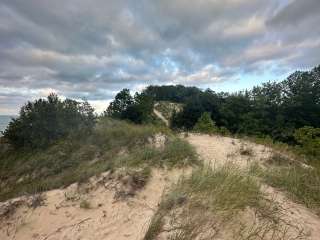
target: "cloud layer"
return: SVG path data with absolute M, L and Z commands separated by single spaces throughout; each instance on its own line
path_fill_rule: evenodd
M 0 8 L 0 114 L 15 113 L 20 105 L 28 99 L 44 96 L 49 92 L 54 91 L 64 96 L 78 99 L 85 98 L 92 102 L 101 111 L 118 90 L 125 87 L 138 90 L 149 84 L 181 84 L 203 86 L 213 86 L 220 83 L 240 79 L 242 74 L 261 73 L 268 71 L 288 72 L 294 69 L 309 68 L 320 63 L 320 0 L 271 0 L 267 1 L 253 0 L 200 0 L 196 1 L 182 0 L 143 0 L 139 1 L 131 0 L 54 0 L 1 0 Z

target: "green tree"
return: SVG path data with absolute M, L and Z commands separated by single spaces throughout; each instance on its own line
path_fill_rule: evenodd
M 147 123 L 151 121 L 151 115 L 153 111 L 154 101 L 153 103 L 153 98 L 143 93 L 139 94 L 140 93 L 136 93 L 134 98 L 134 102 L 122 113 L 122 119 L 127 119 L 133 122 L 138 124 Z
M 143 92 L 142 94 L 136 93 L 134 97 L 131 96 L 128 89 L 124 89 L 118 93 L 115 98 L 110 104 L 108 108 L 105 112 L 105 115 L 110 116 L 114 118 L 123 119 L 129 120 L 135 123 L 140 124 L 148 122 L 151 120 L 151 114 L 153 110 L 153 104 L 154 106 L 153 98 L 149 95 Z
M 134 102 L 134 100 L 130 93 L 129 89 L 124 89 L 118 93 L 117 94 L 115 97 L 116 98 L 112 101 L 107 109 L 104 114 L 111 117 L 116 118 L 122 118 L 122 115 L 124 111 L 126 111 L 129 106 L 131 106 Z
M 296 130 L 294 134 L 295 139 L 301 146 L 301 148 L 302 152 L 308 155 L 315 156 L 320 156 L 320 128 L 315 128 L 308 126 L 304 127 Z
M 217 132 L 218 129 L 217 128 L 214 121 L 212 119 L 209 112 L 204 112 L 198 120 L 193 129 L 194 131 L 202 133 L 212 133 Z
M 45 99 L 38 99 L 33 102 L 29 102 L 22 107 L 20 111 L 19 116 L 11 121 L 3 133 L 4 137 L 9 143 L 18 148 L 22 147 L 33 148 L 45 148 L 53 142 L 72 133 L 79 133 L 87 131 L 91 131 L 95 123 L 94 109 L 90 106 L 88 102 L 79 102 L 69 99 L 61 101 L 56 94 L 51 94 Z

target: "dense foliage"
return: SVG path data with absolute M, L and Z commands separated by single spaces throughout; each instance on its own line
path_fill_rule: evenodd
M 320 156 L 320 128 L 307 127 L 303 127 L 295 131 L 295 132 L 294 136 L 296 140 L 301 147 L 301 150 L 304 154 L 312 156 Z
M 173 86 L 152 86 L 152 85 L 147 87 L 144 91 L 147 95 L 152 96 L 155 101 L 167 101 L 179 103 L 183 103 L 192 96 L 197 95 L 202 92 L 201 91 L 201 90 L 195 87 L 186 87 L 181 85 Z
M 211 118 L 210 113 L 206 112 L 204 112 L 198 120 L 193 129 L 194 131 L 202 133 L 213 133 L 217 131 L 217 129 L 215 125 L 215 123 Z
M 124 89 L 118 93 L 105 112 L 105 115 L 108 116 L 119 119 L 125 119 L 138 124 L 145 123 L 150 121 L 154 103 L 152 97 L 144 93 L 136 93 L 134 97 L 131 96 L 129 89 Z
M 79 102 L 69 99 L 61 101 L 56 94 L 51 94 L 45 99 L 39 99 L 33 102 L 29 102 L 21 108 L 19 116 L 11 121 L 6 129 L 3 133 L 5 139 L 11 144 L 17 148 L 23 147 L 32 148 L 43 148 L 48 146 L 53 142 L 72 133 L 86 132 L 91 130 L 95 123 L 94 109 L 90 106 L 88 102 Z
M 253 88 L 252 90 L 229 94 L 230 93 L 217 93 L 209 89 L 204 91 L 193 87 L 173 86 L 151 86 L 147 88 L 145 92 L 151 95 L 157 100 L 164 100 L 182 102 L 186 104 L 182 112 L 174 114 L 172 121 L 172 127 L 177 128 L 192 129 L 201 115 L 205 112 L 210 112 L 212 119 L 216 122 L 217 126 L 226 128 L 233 133 L 261 136 L 269 136 L 276 140 L 291 143 L 296 143 L 294 136 L 296 130 L 305 126 L 320 128 L 320 65 L 311 71 L 303 72 L 295 72 L 282 82 L 269 82 Z

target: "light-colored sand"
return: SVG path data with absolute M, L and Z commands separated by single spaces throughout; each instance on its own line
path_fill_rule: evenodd
M 264 146 L 255 144 L 250 142 L 233 138 L 220 136 L 214 136 L 198 134 L 188 134 L 187 140 L 194 146 L 195 146 L 197 151 L 200 156 L 205 162 L 213 167 L 218 167 L 223 165 L 227 163 L 232 163 L 236 164 L 241 167 L 245 167 L 254 161 L 262 161 L 268 158 L 271 153 L 271 149 Z M 252 154 L 240 154 L 240 148 L 252 152 Z
M 169 122 L 160 112 L 155 109 L 153 111 L 155 115 L 163 121 L 166 125 L 167 126 L 169 126 Z
M 75 184 L 66 189 L 50 191 L 44 194 L 46 198 L 45 205 L 34 209 L 27 207 L 19 207 L 15 214 L 0 223 L 0 240 L 7 240 L 11 239 L 22 240 L 56 240 L 60 239 L 67 240 L 94 240 L 103 239 L 116 240 L 129 239 L 131 240 L 142 239 L 150 221 L 160 201 L 164 189 L 168 185 L 182 173 L 174 172 L 166 173 L 163 171 L 154 170 L 151 179 L 144 189 L 137 193 L 135 197 L 124 200 L 114 200 L 115 189 L 95 184 L 91 185 L 94 189 L 87 189 L 88 193 L 83 192 L 79 195 Z M 84 199 L 90 203 L 90 209 L 86 209 L 80 208 L 80 202 Z M 81 199 L 73 201 L 66 198 L 80 197 Z
M 158 206 L 164 191 L 184 173 L 190 173 L 190 168 L 184 171 L 178 170 L 171 171 L 159 170 L 153 170 L 152 177 L 146 186 L 133 197 L 123 200 L 114 200 L 115 193 L 114 182 L 107 181 L 102 184 L 97 184 L 98 179 L 92 179 L 91 183 L 79 189 L 75 184 L 66 189 L 54 190 L 45 193 L 45 205 L 34 209 L 24 206 L 17 207 L 16 212 L 6 219 L 0 220 L 0 240 L 81 240 L 98 240 L 102 239 L 111 240 L 142 240 L 150 221 Z M 227 137 L 190 134 L 186 139 L 194 146 L 202 159 L 213 167 L 220 166 L 230 161 L 241 167 L 245 167 L 253 161 L 263 161 L 270 156 L 271 150 L 263 146 Z M 286 219 L 303 227 L 305 232 L 310 234 L 310 240 L 320 240 L 320 219 L 307 208 L 288 199 L 285 194 L 265 185 L 262 190 L 271 198 L 280 204 L 281 208 L 285 210 Z M 90 209 L 80 208 L 80 203 L 84 200 L 90 203 Z M 240 155 L 240 149 L 251 149 L 252 154 Z
M 186 139 L 193 145 L 195 146 L 198 153 L 202 159 L 213 167 L 221 166 L 229 162 L 234 163 L 241 167 L 245 167 L 253 161 L 262 162 L 269 157 L 271 153 L 271 149 L 261 145 L 259 145 L 241 140 L 228 137 L 214 136 L 193 134 L 189 134 Z M 263 186 L 263 192 L 265 192 L 269 198 L 277 202 L 283 211 L 284 217 L 288 222 L 301 227 L 311 240 L 320 240 L 320 218 L 309 209 L 302 205 L 295 203 L 286 197 L 284 193 L 277 190 L 269 186 Z M 241 148 L 248 148 L 252 149 L 252 156 L 242 155 L 239 153 Z

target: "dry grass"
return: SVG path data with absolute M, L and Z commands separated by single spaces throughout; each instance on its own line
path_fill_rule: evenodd
M 87 200 L 83 200 L 81 201 L 79 206 L 81 207 L 79 208 L 86 209 L 90 209 L 91 207 L 91 205 L 89 201 Z
M 20 151 L 8 151 L 0 156 L 0 201 L 26 194 L 33 194 L 57 188 L 64 187 L 76 182 L 85 182 L 91 177 L 106 171 L 125 167 L 126 168 L 165 167 L 163 166 L 172 167 L 198 163 L 197 157 L 194 149 L 187 143 L 175 137 L 168 129 L 151 125 L 135 125 L 122 121 L 118 121 L 106 118 L 102 118 L 98 122 L 96 127 L 91 135 L 81 136 L 75 135 L 69 137 L 54 144 L 46 150 L 34 152 L 30 151 L 26 152 Z M 150 141 L 159 133 L 165 136 L 166 140 L 163 147 L 159 148 L 155 147 Z
M 155 239 L 159 235 L 172 240 L 211 239 L 227 237 L 231 239 L 245 240 L 254 239 L 269 239 L 273 240 L 296 239 L 304 239 L 304 234 L 299 226 L 293 226 L 282 218 L 282 210 L 274 201 L 267 199 L 260 190 L 260 185 L 254 177 L 232 165 L 228 165 L 221 168 L 213 170 L 209 167 L 203 167 L 195 170 L 190 177 L 183 177 L 171 190 L 163 199 L 157 212 L 152 220 L 148 231 L 145 238 L 147 240 Z
M 302 203 L 308 207 L 316 210 L 317 213 L 320 214 L 320 168 L 313 167 L 309 167 L 298 162 L 293 161 L 282 156 L 283 155 L 273 154 L 267 162 L 269 164 L 266 168 L 262 168 L 259 166 L 253 166 L 255 174 L 261 178 L 269 185 L 276 188 L 280 189 L 286 192 L 289 197 L 298 202 Z
M 252 148 L 253 147 L 250 147 L 246 145 L 242 144 L 240 147 L 239 151 L 240 153 L 240 155 L 247 156 L 253 156 L 254 152 Z

